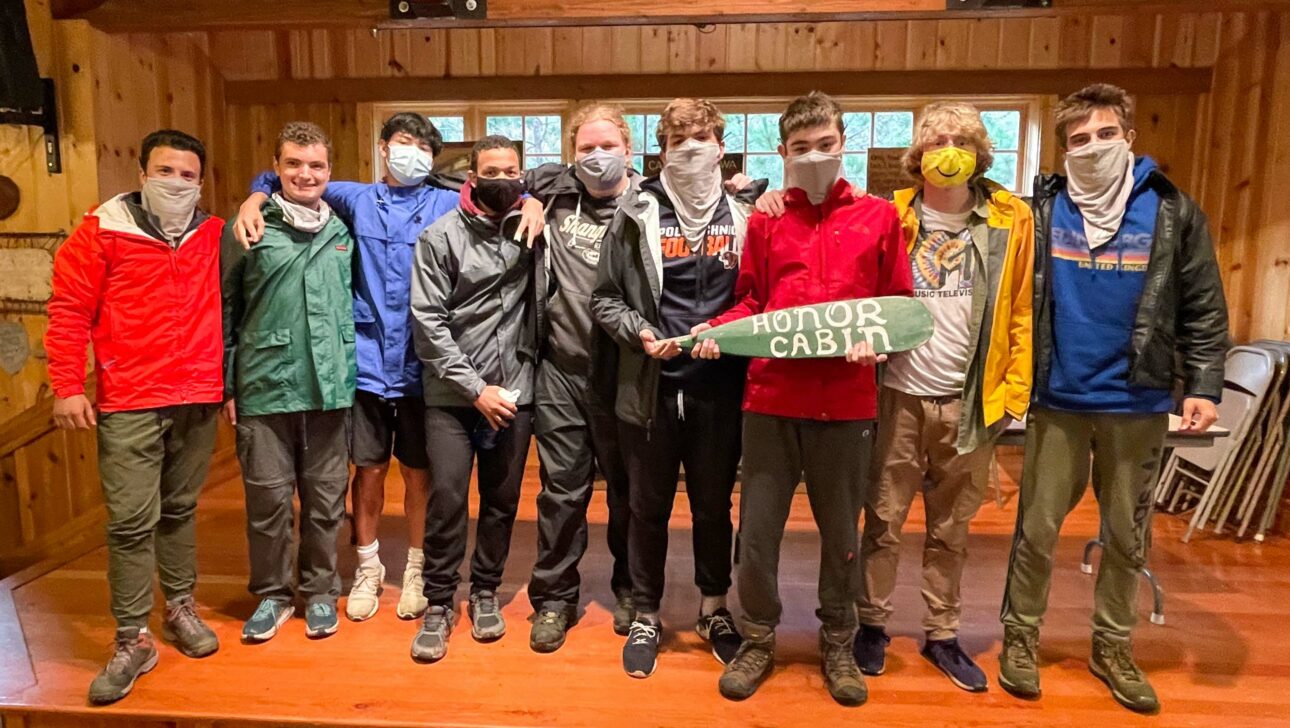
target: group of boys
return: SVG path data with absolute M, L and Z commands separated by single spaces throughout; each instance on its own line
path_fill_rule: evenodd
M 1134 157 L 1133 100 L 1119 88 L 1095 84 L 1063 100 L 1055 115 L 1067 173 L 1039 179 L 1031 206 L 987 178 L 993 147 L 975 107 L 942 101 L 923 109 L 903 163 L 916 185 L 882 201 L 845 180 L 843 110 L 819 92 L 793 100 L 779 121 L 786 190 L 765 192 L 745 178 L 723 182 L 724 118 L 710 101 L 678 98 L 665 108 L 656 130 L 663 170 L 645 179 L 630 168 L 633 141 L 620 107 L 589 104 L 569 124 L 575 163 L 524 170 L 517 143 L 496 135 L 475 143 L 465 184 L 431 173 L 443 140 L 424 116 L 396 113 L 380 133 L 381 183 L 331 182 L 331 142 L 315 124 L 291 122 L 280 133 L 273 163 L 228 229 L 198 208 L 205 158 L 201 142 L 178 131 L 153 132 L 141 145 L 141 189 L 95 208 L 57 254 L 47 347 L 60 427 L 98 427 L 100 470 L 108 513 L 109 572 L 117 648 L 89 691 L 96 704 L 121 699 L 158 658 L 148 626 L 155 569 L 167 602 L 162 635 L 192 658 L 213 654 L 219 641 L 196 613 L 194 511 L 215 439 L 217 410 L 235 426 L 246 497 L 251 592 L 262 600 L 242 628 L 245 642 L 270 640 L 302 603 L 307 635 L 320 639 L 338 630 L 337 538 L 351 490 L 358 563 L 345 611 L 354 622 L 374 616 L 386 577 L 376 533 L 392 454 L 402 467 L 409 545 L 397 615 L 422 620 L 410 651 L 418 662 L 443 659 L 459 613 L 455 595 L 466 550 L 470 475 L 477 471 L 479 509 L 466 608 L 475 640 L 496 641 L 507 631 L 498 600 L 532 434 L 541 458 L 537 555 L 529 585 L 534 651 L 557 651 L 580 616 L 579 563 L 588 546 L 587 510 L 597 471 L 606 479 L 615 631 L 624 636 L 623 670 L 644 679 L 657 669 L 669 527 L 682 467 L 691 515 L 699 633 L 724 667 L 718 688 L 728 699 L 748 699 L 773 671 L 780 548 L 796 488 L 802 480 L 820 536 L 819 603 L 821 668 L 829 694 L 846 706 L 867 700 L 864 676 L 883 673 L 902 526 L 919 492 L 928 517 L 922 580 L 926 658 L 964 691 L 986 691 L 987 677 L 957 642 L 968 526 L 982 499 L 994 440 L 1010 422 L 1029 416 L 1017 527 L 1004 598 L 999 685 L 1021 698 L 1040 696 L 1037 648 L 1059 528 L 1093 476 L 1107 544 L 1097 584 L 1091 669 L 1128 708 L 1153 712 L 1159 701 L 1130 653 L 1137 578 L 1149 544 L 1152 489 L 1180 368 L 1182 429 L 1202 432 L 1216 420 L 1227 344 L 1226 304 L 1203 214 L 1145 157 Z M 936 326 L 927 344 L 889 357 L 860 342 L 833 359 L 725 358 L 712 338 L 683 353 L 675 338 L 773 310 L 846 299 L 913 295 L 926 305 Z M 98 414 L 84 394 L 85 346 L 94 343 Z M 737 475 L 741 483 L 738 541 L 730 517 Z M 743 614 L 737 624 L 725 600 L 736 581 Z M 293 495 L 301 501 L 299 544 L 293 544 Z

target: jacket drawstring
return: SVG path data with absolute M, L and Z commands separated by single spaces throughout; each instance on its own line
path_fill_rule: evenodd
M 678 418 L 681 422 L 685 420 L 684 391 L 683 389 L 678 389 L 677 396 Z

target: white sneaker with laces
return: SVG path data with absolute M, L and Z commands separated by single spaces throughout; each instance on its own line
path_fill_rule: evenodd
M 365 567 L 360 565 L 356 571 L 354 581 L 346 603 L 346 614 L 352 621 L 364 621 L 375 615 L 379 607 L 379 595 L 383 589 L 383 582 L 386 572 L 385 567 L 378 563 L 376 567 Z
M 422 573 L 425 558 L 419 559 L 409 558 L 403 577 L 402 592 L 395 612 L 399 618 L 407 620 L 415 618 L 423 614 L 427 607 L 427 600 L 424 595 L 424 584 Z

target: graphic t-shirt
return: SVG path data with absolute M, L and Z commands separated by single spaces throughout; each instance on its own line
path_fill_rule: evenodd
M 659 305 L 660 327 L 668 337 L 687 335 L 693 326 L 705 322 L 723 312 L 733 304 L 740 253 L 735 244 L 737 235 L 732 213 L 724 197 L 719 203 L 701 243 L 695 250 L 683 234 L 677 217 L 657 178 L 642 183 L 642 188 L 654 192 L 658 199 L 663 269 L 662 294 Z M 746 363 L 736 357 L 726 357 L 716 360 L 696 360 L 686 352 L 664 363 L 662 373 L 664 380 L 680 387 L 719 384 L 733 378 L 736 386 L 741 386 Z
M 566 194 L 556 197 L 551 208 L 551 224 L 547 227 L 549 261 L 553 292 L 547 311 L 550 329 L 549 356 L 565 371 L 585 374 L 589 366 L 589 348 L 593 323 L 590 308 L 590 298 L 595 285 L 601 245 L 618 205 L 618 198 L 596 198 L 586 193 L 579 195 Z
M 974 276 L 979 273 L 970 228 L 971 210 L 950 215 L 923 206 L 918 235 L 910 254 L 915 296 L 927 306 L 932 315 L 935 328 L 931 339 L 922 346 L 892 357 L 884 378 L 884 385 L 915 396 L 938 397 L 962 395 L 971 346 L 970 335 Z

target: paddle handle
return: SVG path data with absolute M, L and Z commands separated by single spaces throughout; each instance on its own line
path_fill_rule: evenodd
M 689 349 L 696 345 L 695 337 L 692 335 L 686 335 L 684 336 L 674 337 L 660 341 L 659 343 L 666 343 L 674 341 L 683 349 Z

